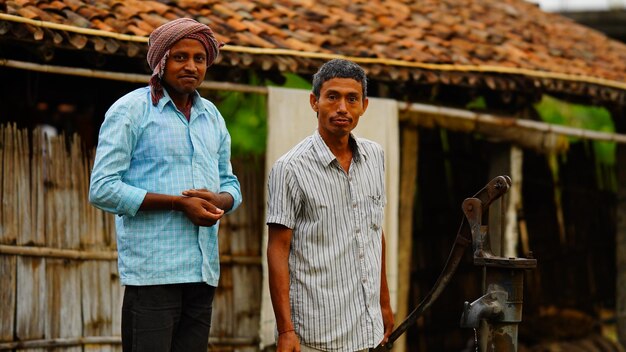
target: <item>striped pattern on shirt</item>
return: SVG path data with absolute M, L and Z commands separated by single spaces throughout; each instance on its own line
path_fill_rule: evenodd
M 281 224 L 293 230 L 289 257 L 291 318 L 295 329 L 303 344 L 325 351 L 355 351 L 376 346 L 382 340 L 384 333 L 380 301 L 383 208 L 386 202 L 384 180 L 384 152 L 378 144 L 364 139 L 351 138 L 354 154 L 348 174 L 344 171 L 317 131 L 311 136 L 306 138 L 277 161 L 270 172 L 267 223 Z

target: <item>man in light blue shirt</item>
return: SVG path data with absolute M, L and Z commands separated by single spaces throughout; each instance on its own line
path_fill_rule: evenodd
M 122 97 L 109 108 L 101 128 L 90 187 L 90 202 L 98 208 L 116 214 L 119 274 L 125 290 L 122 312 L 122 341 L 124 351 L 207 351 L 213 298 L 219 278 L 218 224 L 223 214 L 238 207 L 242 200 L 239 181 L 233 173 L 230 161 L 230 137 L 221 114 L 213 104 L 199 95 L 196 90 L 204 78 L 207 69 L 218 55 L 220 46 L 209 27 L 190 19 L 185 18 L 166 23 L 150 35 L 148 59 L 153 75 L 149 87 L 138 89 Z

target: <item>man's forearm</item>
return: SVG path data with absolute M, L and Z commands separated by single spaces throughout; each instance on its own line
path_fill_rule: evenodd
M 269 227 L 269 237 L 267 253 L 268 263 L 268 275 L 271 299 L 275 315 L 279 333 L 285 332 L 294 329 L 291 319 L 291 311 L 289 297 L 289 270 L 288 261 L 291 236 L 291 229 L 275 225 Z
M 151 193 L 147 193 L 139 209 L 143 211 L 150 210 L 180 210 L 180 207 L 178 205 L 182 196 L 176 196 L 163 194 Z
M 276 271 L 275 264 L 274 269 L 270 269 L 270 293 L 278 330 L 279 333 L 283 333 L 295 329 L 291 320 L 291 312 L 289 298 L 288 278 L 286 286 L 283 277 L 288 275 Z
M 390 298 L 386 274 L 386 246 L 384 232 L 382 235 L 382 242 L 381 265 L 381 279 L 380 296 L 380 300 L 381 306 L 390 306 Z

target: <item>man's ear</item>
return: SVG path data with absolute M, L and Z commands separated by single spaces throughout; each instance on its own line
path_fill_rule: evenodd
M 317 99 L 313 93 L 310 93 L 310 104 L 312 108 L 315 112 L 318 112 L 318 101 Z

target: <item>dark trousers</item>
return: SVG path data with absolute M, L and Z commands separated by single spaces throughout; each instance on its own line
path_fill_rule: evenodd
M 124 352 L 149 352 L 192 351 L 204 352 L 208 351 L 208 340 L 211 323 L 212 303 L 216 288 L 203 283 L 191 283 L 189 284 L 179 284 L 144 286 L 125 286 L 124 297 L 122 311 L 122 343 Z

